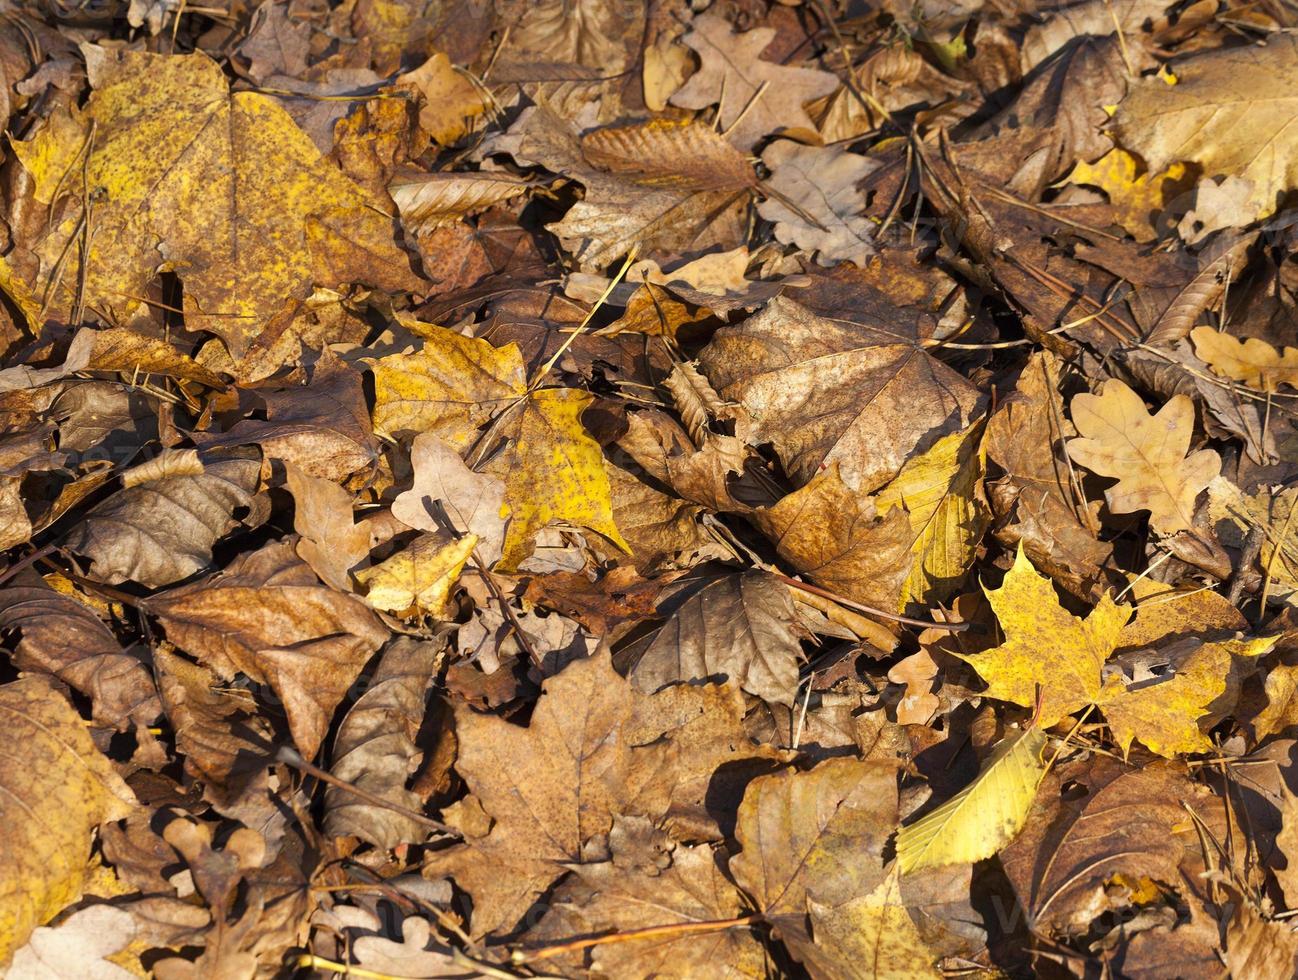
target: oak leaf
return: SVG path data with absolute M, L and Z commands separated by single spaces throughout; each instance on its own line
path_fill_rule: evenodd
M 765 185 L 774 193 L 758 206 L 759 215 L 774 224 L 774 234 L 777 240 L 815 254 L 818 262 L 826 266 L 848 260 L 862 266 L 873 251 L 874 223 L 862 213 L 866 203 L 865 196 L 857 187 L 857 183 L 880 166 L 877 162 L 837 147 L 812 147 L 786 140 L 773 142 L 762 154 L 762 162 L 772 172 Z
M 1099 475 L 1116 478 L 1119 482 L 1104 492 L 1110 508 L 1118 514 L 1149 510 L 1151 526 L 1158 534 L 1169 535 L 1192 529 L 1196 498 L 1220 472 L 1220 456 L 1213 450 L 1199 450 L 1187 456 L 1194 425 L 1194 406 L 1188 396 L 1176 395 L 1152 417 L 1139 396 L 1121 381 L 1115 379 L 1105 382 L 1098 395 L 1078 394 L 1071 403 L 1072 420 L 1082 437 L 1069 440 L 1066 448 L 1071 458 Z
M 582 429 L 581 416 L 592 396 L 570 388 L 529 388 L 521 353 L 513 342 L 502 348 L 440 328 L 426 328 L 425 348 L 420 353 L 389 355 L 374 364 L 376 399 L 374 413 L 375 428 L 390 435 L 433 432 L 454 449 L 464 450 L 479 437 L 478 428 L 486 425 L 489 443 L 478 447 L 479 458 L 489 457 L 481 471 L 503 479 L 510 519 L 503 547 L 502 570 L 512 570 L 529 555 L 537 531 L 559 520 L 598 531 L 623 550 L 627 547 L 613 520 L 608 479 L 599 447 Z
M 4 715 L 7 737 L 20 752 L 7 754 L 0 769 L 0 781 L 6 801 L 6 831 L 0 838 L 0 859 L 6 869 L 0 889 L 0 964 L 5 964 L 36 928 L 81 898 L 93 832 L 99 824 L 128 817 L 136 804 L 134 795 L 95 744 L 77 712 L 49 679 L 33 675 L 0 687 L 0 713 Z
M 1281 384 L 1298 389 L 1298 348 L 1285 346 L 1282 352 L 1258 337 L 1241 339 L 1205 326 L 1190 331 L 1197 356 L 1209 365 L 1216 374 L 1268 392 L 1275 392 Z
M 760 56 L 774 38 L 777 31 L 764 27 L 737 34 L 720 14 L 709 12 L 694 18 L 691 31 L 682 42 L 697 52 L 702 65 L 669 100 L 672 105 L 699 110 L 717 104 L 717 120 L 723 132 L 736 147 L 746 151 L 765 136 L 779 131 L 804 136 L 815 133 L 815 126 L 803 106 L 833 92 L 839 85 L 838 79 L 830 73 L 813 69 L 789 67 L 762 60 Z
M 96 231 L 84 273 L 84 303 L 117 320 L 129 319 L 162 263 L 177 272 L 184 282 L 185 324 L 190 331 L 206 330 L 222 338 L 236 359 L 244 355 L 256 337 L 279 320 L 316 285 L 332 288 L 358 280 L 398 291 L 416 283 L 405 255 L 393 240 L 390 224 L 358 187 L 322 160 L 313 144 L 270 97 L 252 92 L 231 93 L 219 66 L 204 54 L 170 56 L 89 46 L 83 47 L 93 94 L 72 125 L 43 129 L 18 151 L 34 179 L 36 200 L 50 206 L 77 183 L 66 175 L 85 147 L 91 126 L 96 135 L 86 164 L 89 186 L 104 190 L 93 211 Z M 48 295 L 54 315 L 65 318 L 74 306 L 78 271 L 76 240 L 81 197 L 74 194 L 46 237 L 29 245 L 42 266 L 28 275 L 28 285 Z M 68 248 L 72 257 L 59 280 L 50 273 Z

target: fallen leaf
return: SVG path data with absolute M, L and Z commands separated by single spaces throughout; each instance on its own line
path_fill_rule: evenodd
M 792 68 L 760 59 L 776 33 L 767 27 L 736 34 L 722 17 L 709 11 L 693 19 L 691 31 L 682 41 L 699 55 L 701 66 L 669 100 L 672 105 L 697 110 L 716 104 L 719 127 L 730 142 L 746 152 L 765 135 L 778 132 L 800 135 L 815 133 L 815 126 L 803 106 L 834 91 L 840 83 L 834 75 L 814 69 Z
M 449 616 L 449 595 L 478 540 L 472 533 L 454 539 L 446 535 L 423 534 L 404 548 L 375 566 L 358 571 L 355 578 L 366 588 L 365 601 L 377 609 L 403 615 L 409 609 L 439 620 Z
M 107 958 L 129 947 L 138 931 L 129 912 L 107 905 L 94 905 L 74 913 L 56 927 L 40 927 L 34 930 L 26 945 L 16 951 L 5 975 L 14 980 L 57 980 L 64 977 L 76 976 L 88 980 L 129 980 L 137 975 Z
M 1264 46 L 1211 50 L 1176 65 L 1176 84 L 1170 87 L 1159 77 L 1136 80 L 1114 116 L 1114 131 L 1124 146 L 1140 154 L 1154 173 L 1177 161 L 1198 163 L 1206 177 L 1224 176 L 1244 178 L 1253 184 L 1249 202 L 1256 218 L 1272 213 L 1277 197 L 1298 183 L 1298 173 L 1290 153 L 1293 137 L 1289 132 L 1292 96 L 1290 80 L 1298 69 L 1298 41 L 1280 34 Z
M 744 690 L 770 702 L 792 705 L 798 683 L 798 661 L 801 650 L 796 625 L 796 613 L 787 587 L 768 573 L 756 571 L 718 580 L 698 592 L 677 609 L 633 667 L 628 678 L 637 689 L 649 694 L 671 683 L 694 682 L 711 678 L 734 681 Z
M 1148 413 L 1141 398 L 1121 381 L 1111 380 L 1104 383 L 1099 395 L 1081 394 L 1072 399 L 1071 417 L 1081 437 L 1067 441 L 1068 456 L 1099 475 L 1118 479 L 1118 483 L 1104 492 L 1110 508 L 1118 514 L 1149 510 L 1151 527 L 1163 536 L 1192 529 L 1196 498 L 1220 471 L 1220 458 L 1214 450 L 1200 450 L 1187 456 L 1194 425 L 1193 403 L 1184 395 L 1176 395 L 1153 416 Z
M 80 717 L 53 684 L 41 676 L 31 676 L 0 686 L 0 710 L 5 714 L 9 736 L 15 746 L 22 746 L 21 757 L 9 754 L 0 772 L 0 783 L 13 806 L 7 808 L 7 829 L 0 844 L 5 873 L 0 920 L 0 963 L 8 963 L 17 948 L 25 944 L 36 929 L 81 897 L 93 832 L 101 823 L 126 818 L 136 804 L 135 797 L 94 744 Z
M 1041 754 L 1046 744 L 1045 733 L 1035 727 L 1007 737 L 992 750 L 974 781 L 939 807 L 898 831 L 896 842 L 897 863 L 903 875 L 947 864 L 970 863 L 992 856 L 1012 841 L 1024 825 L 1046 766 Z
M 1252 338 L 1241 339 L 1209 327 L 1197 327 L 1191 333 L 1196 355 L 1211 367 L 1216 374 L 1267 392 L 1275 392 L 1281 384 L 1298 389 L 1298 349 L 1286 346 L 1282 352 L 1263 340 Z
M 176 270 L 185 283 L 185 323 L 189 330 L 206 330 L 222 338 L 236 359 L 316 284 L 331 288 L 358 280 L 398 290 L 414 284 L 406 258 L 393 241 L 388 223 L 354 184 L 323 163 L 316 149 L 272 98 L 252 92 L 231 93 L 218 65 L 205 55 L 170 56 L 87 46 L 83 48 L 94 93 L 74 127 L 42 130 L 19 151 L 33 177 L 36 200 L 53 205 L 71 161 L 83 151 L 90 126 L 96 134 L 86 167 L 90 183 L 105 188 L 105 199 L 94 209 L 97 232 L 84 275 L 84 303 L 127 319 L 163 261 Z M 31 247 L 49 269 L 78 233 L 76 208 Z M 61 283 L 46 275 L 30 280 L 30 287 L 49 292 L 58 316 L 66 317 L 74 303 L 71 286 L 79 279 L 76 250 Z
M 784 139 L 771 144 L 762 154 L 762 162 L 772 173 L 765 185 L 771 193 L 757 208 L 762 217 L 774 223 L 774 234 L 778 240 L 816 254 L 816 260 L 825 266 L 848 260 L 861 266 L 874 250 L 874 223 L 862 213 L 867 200 L 856 185 L 879 166 L 876 162 L 836 147 L 810 147 Z

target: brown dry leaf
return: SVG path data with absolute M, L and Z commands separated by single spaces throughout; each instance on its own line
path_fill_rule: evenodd
M 666 118 L 628 125 L 603 127 L 583 134 L 580 140 L 581 154 L 587 163 L 598 170 L 647 185 L 672 186 L 695 191 L 734 191 L 757 187 L 756 177 L 746 157 L 710 127 L 695 120 Z
M 1169 87 L 1162 78 L 1150 76 L 1133 83 L 1129 96 L 1118 106 L 1113 128 L 1124 146 L 1139 153 L 1154 173 L 1163 170 L 1172 162 L 1198 163 L 1205 177 L 1234 176 L 1253 182 L 1249 203 L 1254 217 L 1263 217 L 1273 212 L 1278 197 L 1298 183 L 1298 164 L 1294 163 L 1292 126 L 1293 80 L 1298 74 L 1298 39 L 1282 34 L 1272 37 L 1266 45 L 1217 49 L 1176 64 L 1176 84 Z
M 86 175 L 92 186 L 106 188 L 105 200 L 96 207 L 94 246 L 84 274 L 83 303 L 116 320 L 129 320 L 161 263 L 175 270 L 185 284 L 185 325 L 191 331 L 206 330 L 222 338 L 236 359 L 291 310 L 291 300 L 308 297 L 314 284 L 331 288 L 360 279 L 395 291 L 415 285 L 407 259 L 393 241 L 389 224 L 355 185 L 324 163 L 308 139 L 270 97 L 250 92 L 231 93 L 218 65 L 205 55 L 168 56 L 87 46 L 83 49 L 94 94 L 73 125 L 42 130 L 19 151 L 33 177 L 36 200 L 51 206 L 60 190 L 66 196 L 62 215 L 43 239 L 29 244 L 34 261 L 24 264 L 27 287 L 46 297 L 53 315 L 66 320 L 77 304 L 78 250 L 65 265 L 59 257 L 77 238 L 80 213 L 79 179 L 67 175 L 95 128 Z
M 1110 508 L 1118 514 L 1149 510 L 1151 527 L 1160 534 L 1169 535 L 1193 529 L 1196 498 L 1220 472 L 1220 456 L 1213 450 L 1200 450 L 1187 456 L 1194 428 L 1194 405 L 1187 396 L 1176 395 L 1152 417 L 1140 397 L 1120 380 L 1106 380 L 1098 395 L 1080 394 L 1071 403 L 1072 420 L 1081 436 L 1067 441 L 1068 456 L 1099 475 L 1116 478 L 1118 483 L 1104 492 Z
M 54 980 L 74 976 L 84 980 L 131 980 L 139 975 L 116 964 L 112 958 L 130 946 L 136 939 L 137 928 L 130 912 L 108 905 L 94 905 L 74 913 L 55 927 L 40 927 L 33 932 L 27 944 L 15 953 L 6 975 L 17 980 Z
M 670 99 L 670 104 L 689 109 L 703 109 L 717 104 L 717 118 L 722 132 L 733 145 L 746 152 L 765 135 L 781 132 L 804 137 L 815 133 L 815 124 L 802 107 L 838 89 L 838 78 L 827 72 L 804 68 L 793 68 L 762 60 L 760 56 L 776 35 L 774 30 L 765 27 L 737 34 L 720 14 L 709 12 L 694 18 L 691 31 L 682 42 L 697 52 L 702 65 Z
M 141 374 L 153 373 L 199 383 L 215 388 L 223 388 L 225 383 L 221 377 L 198 363 L 165 340 L 144 335 L 127 328 L 112 328 L 96 331 L 93 336 L 94 342 L 87 366 L 89 370 L 116 372 L 135 379 Z
M 531 553 L 536 533 L 553 522 L 564 522 L 598 531 L 621 549 L 627 547 L 613 521 L 608 480 L 599 446 L 585 432 L 580 417 L 592 400 L 590 394 L 570 388 L 529 388 L 521 353 L 514 343 L 499 349 L 483 340 L 466 338 L 442 328 L 424 328 L 426 340 L 421 353 L 390 355 L 374 365 L 376 397 L 374 415 L 376 430 L 389 434 L 433 432 L 453 449 L 464 450 L 480 437 L 479 427 L 486 426 L 486 442 L 477 445 L 476 458 L 487 460 L 481 471 L 503 479 L 509 516 L 501 563 L 502 570 L 513 570 Z
M 98 581 L 114 584 L 130 580 L 154 588 L 184 579 L 210 565 L 214 543 L 240 523 L 238 511 L 250 512 L 260 480 L 261 460 L 237 456 L 211 459 L 201 464 L 194 456 L 197 467 L 170 473 L 163 468 L 152 467 L 147 479 L 138 479 L 91 510 L 64 540 L 67 547 L 92 559 L 91 574 Z
M 740 404 L 754 421 L 750 442 L 770 441 L 789 474 L 801 485 L 835 462 L 843 482 L 851 491 L 870 492 L 892 479 L 915 451 L 925 449 L 940 437 L 968 426 L 981 398 L 967 381 L 910 342 L 889 332 L 816 316 L 792 300 L 777 296 L 761 312 L 738 325 L 721 328 L 699 356 L 703 371 L 723 398 Z
M 459 455 L 433 433 L 428 432 L 417 435 L 412 444 L 410 458 L 414 473 L 413 485 L 394 499 L 391 514 L 410 527 L 429 532 L 450 530 L 462 535 L 471 533 L 477 537 L 476 552 L 486 567 L 491 567 L 500 557 L 505 534 L 505 483 L 497 476 L 476 473 L 469 469 Z
M 1210 179 L 1201 180 L 1194 191 L 1194 206 L 1186 213 L 1177 226 L 1177 230 L 1185 244 L 1193 245 L 1217 231 L 1232 228 L 1242 228 L 1252 223 L 1256 210 L 1250 200 L 1252 193 L 1252 182 L 1228 175 L 1219 183 Z
M 768 573 L 757 571 L 723 578 L 706 586 L 677 609 L 636 663 L 627 677 L 637 689 L 648 694 L 674 683 L 717 679 L 737 683 L 742 689 L 771 702 L 792 706 L 798 682 L 798 661 L 801 653 L 794 605 L 787 586 Z
M 735 837 L 742 850 L 729 861 L 729 872 L 767 918 L 800 922 L 811 899 L 823 905 L 837 906 L 871 892 L 884 880 L 883 849 L 897 822 L 897 767 L 890 762 L 828 759 L 806 773 L 790 769 L 756 779 L 749 785 L 738 814 Z
M 420 128 L 439 144 L 446 145 L 454 143 L 471 130 L 474 120 L 487 110 L 489 104 L 482 89 L 471 81 L 468 75 L 457 70 L 445 53 L 436 52 L 417 68 L 397 77 L 394 88 L 411 90 L 418 93 L 421 98 L 418 115 Z
M 241 556 L 212 578 L 149 598 L 145 607 L 159 618 L 170 640 L 227 679 L 241 672 L 259 683 L 268 684 L 283 703 L 295 743 L 305 758 L 314 757 L 327 733 L 331 715 L 368 659 L 388 638 L 388 632 L 361 600 L 325 587 L 305 563 L 296 556 L 294 540 L 286 539 Z
M 388 186 L 388 192 L 399 209 L 404 226 L 415 235 L 426 235 L 437 229 L 453 225 L 470 215 L 482 212 L 528 193 L 537 185 L 533 182 L 504 173 L 482 172 L 478 173 L 461 173 L 399 174 Z
M 425 698 L 446 650 L 442 643 L 418 641 L 411 637 L 398 637 L 385 649 L 365 691 L 340 723 L 331 751 L 331 774 L 368 792 L 410 810 L 421 810 L 422 800 L 406 786 L 422 755 L 414 742 L 425 713 Z M 406 842 L 418 843 L 427 836 L 427 828 L 401 813 L 376 806 L 334 785 L 325 789 L 324 831 L 334 836 L 354 835 L 386 851 Z
M 352 591 L 348 572 L 367 557 L 372 547 L 371 532 L 367 525 L 354 523 L 352 495 L 332 481 L 308 475 L 292 462 L 285 462 L 286 486 L 294 499 L 294 529 L 300 536 L 297 546 L 298 554 L 326 584 L 342 592 Z
M 1034 563 L 1074 593 L 1087 595 L 1098 585 L 1102 569 L 1110 560 L 1112 546 L 1099 541 L 1099 504 L 1086 501 L 1071 477 L 1063 445 L 1076 431 L 1066 416 L 1064 402 L 1059 392 L 1061 363 L 1049 352 L 1034 353 L 1020 375 L 1014 394 L 988 419 L 985 450 L 991 462 L 1005 474 L 988 485 L 988 493 L 997 522 L 996 535 L 1008 546 L 1022 546 Z
M 541 922 L 526 935 L 530 942 L 557 942 L 575 936 L 602 934 L 606 931 L 629 932 L 635 929 L 719 921 L 736 917 L 742 913 L 742 897 L 724 875 L 713 848 L 705 844 L 685 847 L 641 818 L 616 817 L 610 837 L 611 860 L 576 866 L 574 875 L 557 889 Z M 763 976 L 764 952 L 751 930 L 739 928 L 699 933 L 679 933 L 594 947 L 587 957 L 575 956 L 562 965 L 579 975 L 590 971 L 603 976 L 652 976 L 677 980 L 729 980 Z
M 1293 976 L 1298 956 L 1298 937 L 1287 922 L 1268 920 L 1258 913 L 1245 896 L 1236 896 L 1237 901 L 1232 918 L 1226 927 L 1226 963 L 1232 977 L 1256 978 L 1260 980 L 1285 980 Z
M 1209 327 L 1196 327 L 1190 334 L 1197 356 L 1209 365 L 1216 374 L 1267 392 L 1275 392 L 1281 384 L 1298 389 L 1298 349 L 1286 346 L 1282 352 L 1263 340 L 1249 337 L 1241 339 Z
M 877 162 L 837 147 L 810 147 L 784 139 L 771 144 L 762 154 L 763 164 L 772 172 L 765 185 L 772 193 L 757 207 L 760 215 L 774 224 L 774 235 L 780 241 L 815 255 L 818 263 L 829 266 L 847 260 L 862 266 L 874 250 L 874 223 L 863 214 L 866 198 L 856 185 L 880 166 Z
M 0 686 L 0 708 L 11 747 L 0 766 L 0 779 L 6 800 L 6 832 L 0 836 L 0 857 L 6 870 L 0 904 L 0 964 L 7 964 L 16 949 L 26 943 L 33 930 L 81 897 L 93 832 L 101 823 L 126 818 L 137 804 L 133 794 L 94 744 L 79 715 L 50 681 L 36 675 Z
M 0 631 L 17 633 L 12 658 L 14 666 L 22 670 L 49 673 L 91 698 L 95 721 L 121 729 L 133 724 L 148 725 L 162 710 L 152 677 L 141 660 L 124 650 L 106 625 L 81 601 L 53 590 L 34 573 L 26 572 L 0 590 Z

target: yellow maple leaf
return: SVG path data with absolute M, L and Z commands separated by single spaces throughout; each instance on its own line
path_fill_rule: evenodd
M 1065 179 L 1067 183 L 1097 187 L 1105 192 L 1113 206 L 1116 221 L 1138 241 L 1152 241 L 1158 237 L 1152 220 L 1177 195 L 1193 187 L 1194 175 L 1181 163 L 1173 163 L 1160 173 L 1147 173 L 1138 159 L 1126 150 L 1114 148 L 1093 163 L 1080 160 Z
M 1072 421 L 1082 437 L 1068 440 L 1067 449 L 1070 458 L 1096 473 L 1119 481 L 1104 492 L 1107 502 L 1115 514 L 1149 510 L 1151 527 L 1159 534 L 1168 535 L 1192 529 L 1196 498 L 1220 472 L 1221 460 L 1215 451 L 1203 449 L 1186 456 L 1193 433 L 1195 415 L 1192 401 L 1186 395 L 1176 395 L 1151 417 L 1139 395 L 1121 381 L 1114 379 L 1105 382 L 1098 395 L 1078 394 L 1071 402 Z
M 411 608 L 437 619 L 445 619 L 450 592 L 478 541 L 478 535 L 471 533 L 449 540 L 443 535 L 423 534 L 408 546 L 374 567 L 356 573 L 357 580 L 367 586 L 366 601 L 375 608 L 399 614 Z
M 1037 573 L 1021 548 L 1000 589 L 985 591 L 1005 634 L 1005 642 L 991 650 L 969 655 L 955 653 L 973 666 L 988 684 L 988 696 L 1032 708 L 1040 695 L 1039 723 L 1046 728 L 1085 706 L 1095 705 L 1104 712 L 1116 741 L 1125 753 L 1136 738 L 1156 753 L 1169 757 L 1183 752 L 1206 751 L 1211 747 L 1199 724 L 1211 704 L 1227 691 L 1228 675 L 1236 657 L 1256 657 L 1273 647 L 1274 638 L 1221 639 L 1204 642 L 1192 634 L 1180 641 L 1171 676 L 1129 686 L 1119 673 L 1106 679 L 1101 675 L 1107 659 L 1128 640 L 1154 642 L 1161 638 L 1139 621 L 1127 627 L 1132 607 L 1105 597 L 1085 618 L 1074 616 L 1062 607 L 1049 579 Z
M 1216 374 L 1270 392 L 1275 392 L 1280 384 L 1298 389 L 1298 349 L 1286 346 L 1282 352 L 1267 342 L 1256 338 L 1239 339 L 1229 334 L 1204 326 L 1190 331 L 1196 355 L 1208 364 Z
M 75 311 L 79 288 L 84 304 L 111 320 L 123 320 L 140 307 L 160 267 L 174 270 L 183 281 L 186 328 L 216 333 L 239 359 L 262 332 L 277 327 L 316 284 L 331 288 L 359 280 L 396 291 L 416 283 L 406 258 L 394 241 L 390 221 L 358 186 L 324 160 L 310 139 L 272 98 L 254 92 L 232 92 L 218 64 L 203 54 L 173 56 L 88 46 L 84 49 L 93 92 L 84 110 L 57 115 L 29 141 L 14 143 L 16 154 L 33 179 L 35 199 L 54 208 L 57 219 L 41 238 L 9 253 L 0 283 L 27 312 L 32 295 L 40 297 L 50 315 L 61 319 Z M 87 218 L 80 205 L 84 197 L 93 200 L 89 254 L 83 273 L 78 242 Z
M 427 338 L 422 352 L 387 356 L 374 363 L 375 393 L 374 425 L 377 432 L 395 437 L 431 431 L 460 452 L 474 444 L 476 457 L 487 460 L 479 470 L 501 477 L 505 484 L 505 505 L 510 519 L 498 568 L 511 571 L 529 555 L 536 532 L 553 522 L 568 523 L 596 531 L 624 550 L 631 551 L 613 520 L 610 487 L 600 447 L 583 429 L 580 416 L 592 399 L 587 392 L 563 388 L 529 389 L 521 353 L 513 342 L 499 349 L 484 340 L 464 337 L 448 329 L 406 322 Z

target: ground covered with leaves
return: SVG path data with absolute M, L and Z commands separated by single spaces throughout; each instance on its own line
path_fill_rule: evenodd
M 198 5 L 177 0 L 9 4 L 0 18 L 0 106 L 9 134 L 0 164 L 0 630 L 6 662 L 0 681 L 0 962 L 10 978 L 495 977 L 1293 977 L 1298 883 L 1298 210 L 1298 14 L 1277 0 L 918 1 L 738 0 L 313 0 Z

